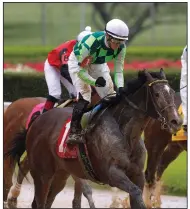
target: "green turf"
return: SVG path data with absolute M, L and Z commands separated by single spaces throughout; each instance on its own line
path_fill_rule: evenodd
M 162 180 L 163 180 L 167 194 L 178 195 L 186 196 L 187 194 L 187 154 L 184 150 L 184 152 L 180 154 L 180 155 L 175 161 L 170 164 L 164 173 L 163 176 Z
M 41 3 L 4 3 L 4 45 L 42 45 L 42 22 Z M 80 30 L 80 20 L 82 19 L 82 15 L 83 9 L 85 12 L 85 25 L 91 25 L 93 32 L 97 30 L 92 19 L 92 14 L 93 8 L 90 3 L 86 3 L 84 8 L 82 9 L 81 3 L 46 3 L 46 22 L 47 26 L 45 30 L 47 38 L 46 43 L 48 45 L 57 45 L 67 40 L 75 38 Z M 156 45 L 161 46 L 163 45 L 182 46 L 186 45 L 186 21 L 187 23 L 185 11 L 184 14 L 176 15 L 175 14 L 167 16 L 162 14 L 162 15 L 157 14 L 157 19 L 164 21 L 156 26 L 153 22 L 153 28 L 146 30 L 140 34 L 132 41 L 131 45 Z M 120 14 L 115 14 L 115 16 L 120 16 Z M 104 30 L 104 27 L 102 23 L 102 30 Z M 147 22 L 151 22 L 150 18 Z

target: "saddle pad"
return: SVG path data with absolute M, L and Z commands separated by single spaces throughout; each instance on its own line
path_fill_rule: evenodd
M 69 136 L 70 129 L 71 117 L 70 119 L 69 117 L 63 126 L 61 130 L 60 134 L 58 138 L 56 149 L 57 155 L 62 158 L 78 158 L 77 151 L 77 145 L 69 146 L 68 146 L 66 142 L 67 142 L 68 134 Z
M 26 124 L 26 129 L 28 129 L 28 126 L 32 116 L 35 112 L 40 111 L 41 112 L 44 107 L 45 103 L 39 103 L 41 104 L 37 104 L 32 110 L 28 117 Z
M 172 141 L 180 141 L 187 140 L 187 137 L 184 130 L 183 131 L 183 127 L 181 127 L 181 128 L 176 134 L 172 135 Z M 178 112 L 182 118 L 184 117 L 183 114 L 182 109 L 182 105 L 180 105 L 178 109 Z
M 44 108 L 45 103 L 39 103 L 41 104 L 37 104 L 32 110 L 27 120 L 26 125 L 27 126 L 25 126 L 27 130 L 28 128 L 28 126 L 33 115 L 35 113 L 39 111 L 40 111 L 41 113 Z M 62 104 L 56 107 L 58 108 L 62 108 L 66 106 L 71 102 L 74 100 L 71 99 L 66 100 L 63 104 Z

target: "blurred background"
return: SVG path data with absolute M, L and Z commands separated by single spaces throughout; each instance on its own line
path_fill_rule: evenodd
M 79 32 L 84 29 L 86 25 L 90 25 L 93 31 L 105 30 L 104 29 L 106 22 L 114 18 L 119 18 L 127 23 L 130 29 L 130 33 L 129 44 L 135 46 L 183 46 L 186 44 L 187 24 L 187 3 L 4 3 L 4 46 L 17 45 L 17 46 L 30 45 L 50 45 L 54 46 L 71 39 L 74 39 Z
M 43 72 L 44 61 L 47 57 L 48 52 L 60 44 L 68 40 L 75 39 L 78 33 L 83 30 L 88 25 L 92 26 L 92 31 L 104 30 L 106 23 L 113 18 L 119 18 L 129 25 L 130 33 L 124 67 L 125 79 L 130 79 L 135 76 L 136 71 L 141 69 L 156 70 L 164 68 L 166 74 L 170 84 L 176 91 L 179 91 L 179 85 L 181 65 L 180 59 L 183 49 L 187 43 L 187 3 L 118 3 L 113 3 L 4 3 L 4 92 L 4 101 L 9 103 L 17 99 L 25 97 L 34 97 L 41 96 L 46 97 L 48 92 Z M 187 190 L 187 179 L 186 152 L 184 152 L 168 167 L 163 177 L 166 194 L 181 195 L 186 196 Z M 111 70 L 113 70 L 113 63 L 108 63 Z M 63 94 L 67 93 L 63 90 Z

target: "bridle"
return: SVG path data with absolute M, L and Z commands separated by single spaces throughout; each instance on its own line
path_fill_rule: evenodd
M 160 109 L 157 105 L 153 97 L 151 89 L 149 88 L 148 88 L 149 90 L 149 94 L 150 92 L 151 98 L 153 103 L 157 114 L 158 114 L 158 118 L 157 121 L 158 119 L 161 123 L 161 128 L 163 129 L 167 129 L 168 127 L 167 121 L 166 121 L 165 117 L 163 117 L 161 113 L 170 107 L 176 107 L 174 101 L 173 104 L 170 104 L 165 107 L 164 108 L 160 110 Z M 158 83 L 166 83 L 169 87 L 168 80 L 156 80 L 152 82 L 147 85 L 150 87 L 155 84 Z
M 162 116 L 162 112 L 166 110 L 167 108 L 171 107 L 175 107 L 175 104 L 170 104 L 165 107 L 162 109 L 160 109 L 156 103 L 152 93 L 151 87 L 156 84 L 161 83 L 166 83 L 168 86 L 168 81 L 166 80 L 155 80 L 150 83 L 148 83 L 146 82 L 141 88 L 144 86 L 146 86 L 146 102 L 145 109 L 143 109 L 139 107 L 135 104 L 129 99 L 125 95 L 125 99 L 129 104 L 129 105 L 145 114 L 149 113 L 148 112 L 148 107 L 149 95 L 150 95 L 152 102 L 155 108 L 155 110 L 158 116 L 158 118 L 155 118 L 161 122 L 161 129 L 167 129 L 169 125 L 168 124 L 165 117 Z

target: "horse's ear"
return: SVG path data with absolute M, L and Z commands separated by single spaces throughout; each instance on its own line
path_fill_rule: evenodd
M 138 74 L 138 78 L 142 77 L 143 75 L 143 78 L 145 74 L 143 73 L 147 70 L 145 69 L 141 70 L 139 70 Z
M 144 70 L 144 74 L 146 77 L 148 81 L 152 82 L 154 80 L 150 73 L 145 69 Z
M 161 68 L 160 71 L 161 78 L 166 79 L 166 76 L 164 72 L 163 68 Z

